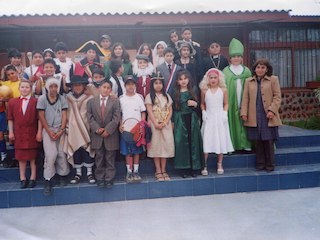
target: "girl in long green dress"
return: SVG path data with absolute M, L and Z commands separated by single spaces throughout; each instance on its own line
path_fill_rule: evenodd
M 174 160 L 174 165 L 176 169 L 181 169 L 182 178 L 189 176 L 196 177 L 196 172 L 202 168 L 204 164 L 202 141 L 200 130 L 199 120 L 195 110 L 197 109 L 198 105 L 197 97 L 192 89 L 191 82 L 191 78 L 189 73 L 187 70 L 183 70 L 178 73 L 177 81 L 175 85 L 174 100 L 173 98 L 174 104 L 173 105 L 174 111 L 173 115 L 174 131 L 175 155 Z

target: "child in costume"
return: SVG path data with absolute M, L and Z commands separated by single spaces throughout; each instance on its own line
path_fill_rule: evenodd
M 174 57 L 174 50 L 170 48 L 165 48 L 164 53 L 165 62 L 158 66 L 156 70 L 161 73 L 161 74 L 164 78 L 164 82 L 165 92 L 169 94 L 171 97 L 173 96 L 174 86 L 177 79 L 177 75 L 178 73 L 182 68 L 174 63 L 173 61 Z
M 124 68 L 123 72 L 122 77 L 124 77 L 128 75 L 132 75 L 132 64 L 131 64 L 129 55 L 123 43 L 117 42 L 112 46 L 111 53 L 111 60 L 115 60 L 114 59 L 122 61 L 123 68 Z M 109 79 L 112 73 L 109 66 L 110 65 L 110 61 L 104 64 L 104 70 L 106 78 Z
M 44 60 L 43 56 L 43 52 L 39 50 L 34 50 L 32 53 L 32 63 L 30 63 L 31 65 L 25 69 L 23 78 L 30 80 L 33 83 L 40 78 L 38 76 L 44 73 L 43 68 L 43 64 Z
M 49 59 L 54 59 L 55 57 L 55 55 L 52 49 L 50 48 L 48 48 L 44 50 L 43 53 L 44 60 Z
M 164 84 L 164 79 L 159 74 L 151 79 L 150 92 L 146 97 L 145 102 L 148 114 L 148 120 L 151 127 L 152 135 L 150 147 L 149 147 L 147 152 L 147 156 L 154 159 L 155 166 L 156 170 L 155 173 L 155 177 L 157 181 L 166 181 L 171 179 L 167 173 L 166 168 L 167 158 L 171 158 L 174 157 L 174 142 L 172 126 L 171 122 L 172 110 L 172 100 L 170 96 L 165 93 Z
M 21 60 L 22 55 L 20 51 L 14 48 L 8 50 L 8 57 L 11 63 L 3 67 L 1 71 L 1 75 L 0 79 L 4 81 L 8 80 L 6 77 L 5 70 L 7 66 L 12 65 L 15 67 L 18 73 L 19 79 L 22 79 L 24 75 L 25 66 L 22 65 L 22 58 Z
M 124 81 L 122 75 L 124 70 L 123 65 L 121 60 L 114 59 L 110 61 L 110 63 L 109 67 L 112 73 L 111 74 L 110 80 L 112 83 L 112 92 L 115 96 L 119 97 L 124 94 L 125 94 L 126 90 L 125 91 Z
M 248 140 L 246 130 L 244 126 L 240 117 L 240 109 L 245 79 L 251 76 L 251 72 L 247 67 L 242 64 L 243 59 L 244 47 L 240 41 L 234 38 L 233 38 L 229 45 L 229 49 L 230 61 L 231 63 L 228 67 L 224 68 L 223 73 L 225 74 L 225 78 L 228 94 L 228 117 L 230 130 L 230 134 L 233 146 L 235 150 L 251 150 L 251 142 Z
M 164 58 L 164 49 L 168 48 L 167 47 L 167 45 L 164 41 L 161 41 L 157 42 L 153 50 L 152 51 L 153 64 L 154 68 L 156 68 L 163 63 L 164 63 L 165 59 Z
M 89 82 L 92 80 L 93 74 L 92 74 L 94 70 L 98 68 L 102 68 L 102 66 L 100 63 L 99 56 L 103 56 L 103 54 L 98 44 L 94 41 L 90 40 L 82 45 L 82 46 L 75 51 L 76 52 L 81 52 L 85 53 L 85 58 L 84 58 L 75 64 L 74 68 L 70 69 L 70 76 L 76 75 L 88 78 Z
M 39 143 L 42 139 L 42 135 L 41 132 L 42 128 L 40 123 L 38 120 L 38 115 L 36 107 L 37 103 L 37 99 L 31 96 L 31 81 L 24 80 L 20 82 L 20 88 L 21 96 L 16 98 L 10 99 L 8 106 L 8 114 L 9 136 L 10 141 L 14 142 L 15 152 L 15 157 L 19 162 L 20 179 L 21 183 L 20 187 L 25 188 L 29 186 L 31 188 L 35 187 L 36 183 L 36 165 L 35 160 L 38 153 Z M 30 161 L 30 165 L 31 171 L 30 182 L 26 177 L 26 173 L 27 161 Z
M 203 147 L 205 162 L 205 166 L 201 173 L 204 175 L 208 175 L 207 167 L 208 153 L 214 153 L 218 155 L 217 168 L 217 174 L 223 174 L 224 170 L 222 166 L 223 154 L 225 154 L 234 151 L 231 140 L 230 135 L 228 121 L 228 97 L 223 74 L 220 70 L 213 68 L 208 70 L 200 84 L 201 94 L 201 102 L 202 118 L 203 122 L 202 127 Z
M 228 60 L 222 55 L 221 54 L 221 47 L 219 43 L 215 41 L 213 41 L 208 48 L 208 57 L 204 58 L 204 68 L 205 72 L 212 68 L 216 68 L 222 71 L 223 71 L 223 69 L 229 65 Z
M 143 55 L 147 56 L 149 60 L 148 64 L 148 68 L 155 70 L 154 69 L 153 62 L 152 49 L 150 45 L 151 44 L 146 43 L 142 43 L 144 44 L 141 44 L 137 52 L 137 55 Z M 138 61 L 139 60 L 135 59 L 132 64 L 133 73 L 137 71 L 138 67 Z
M 92 76 L 93 74 L 91 83 L 90 81 L 89 83 L 86 88 L 87 88 L 86 94 L 88 94 L 94 97 L 100 95 L 99 88 L 100 84 L 105 80 L 105 75 L 103 70 L 99 68 L 93 69 Z
M 124 131 L 129 132 L 135 127 L 135 125 L 141 121 L 145 121 L 146 117 L 146 110 L 143 97 L 140 94 L 136 93 L 136 83 L 132 76 L 127 76 L 125 82 L 126 93 L 119 98 L 121 106 L 122 115 L 119 128 L 120 132 L 123 133 Z M 122 133 L 120 141 L 120 153 L 125 156 L 126 160 L 126 166 L 127 170 L 126 181 L 129 183 L 136 182 L 140 182 L 141 178 L 139 172 L 139 154 L 144 152 L 143 146 L 137 147 L 135 143 L 129 142 L 126 141 Z
M 103 64 L 106 62 L 110 61 L 111 57 L 111 52 L 110 47 L 112 43 L 111 37 L 109 35 L 105 34 L 103 34 L 100 39 L 100 48 L 103 54 L 103 55 L 100 59 Z
M 43 140 L 43 146 L 45 155 L 44 166 L 44 173 L 43 173 L 45 181 L 44 194 L 49 196 L 52 192 L 52 186 L 53 184 L 52 179 L 56 173 L 60 176 L 60 186 L 65 186 L 65 178 L 69 173 L 69 165 L 67 161 L 66 155 L 63 150 L 64 140 L 64 135 L 66 130 L 68 105 L 66 100 L 63 96 L 59 94 L 58 90 L 61 83 L 58 79 L 51 77 L 46 80 L 45 86 L 48 93 L 40 96 L 37 103 L 37 107 L 40 121 L 43 128 L 42 132 Z
M 178 48 L 176 44 L 179 40 L 179 35 L 177 31 L 178 30 L 173 29 L 169 31 L 169 42 L 168 47 L 172 48 L 173 50 L 174 48 L 174 62 L 180 58 L 179 51 L 178 53 Z
M 192 88 L 190 76 L 189 72 L 185 70 L 181 70 L 178 74 L 177 80 L 175 84 L 175 88 L 173 100 L 173 108 L 174 138 L 175 150 L 174 165 L 176 169 L 180 169 L 183 179 L 189 175 L 195 178 L 196 174 L 196 171 L 201 169 L 203 166 L 203 154 L 202 141 L 198 116 L 195 111 L 198 106 L 197 97 Z
M 268 60 L 264 59 L 258 59 L 251 69 L 254 71 L 253 77 L 246 79 L 244 89 L 241 106 L 241 117 L 247 127 L 248 134 L 248 138 L 256 142 L 256 170 L 266 170 L 267 172 L 274 171 L 275 166 L 274 143 L 279 137 L 278 126 L 282 125 L 279 113 L 279 109 L 281 105 L 281 90 L 278 77 L 273 75 L 272 76 L 273 69 Z
M 82 166 L 86 167 L 87 173 L 87 178 L 89 183 L 92 184 L 96 182 L 94 177 L 92 173 L 92 168 L 94 164 L 94 152 L 91 148 L 90 143 L 89 123 L 87 117 L 87 102 L 93 97 L 85 94 L 86 86 L 88 83 L 88 79 L 86 78 L 74 75 L 68 85 L 71 85 L 71 92 L 67 94 L 66 98 L 68 103 L 67 118 L 68 119 L 66 136 L 64 150 L 67 155 L 68 162 L 76 169 L 76 174 L 69 183 L 74 184 L 79 183 L 82 175 Z
M 90 127 L 91 143 L 91 148 L 96 152 L 95 161 L 96 167 L 95 174 L 98 187 L 112 187 L 114 178 L 116 173 L 115 162 L 116 153 L 119 148 L 119 136 L 118 127 L 120 119 L 120 104 L 118 98 L 111 98 L 110 95 L 112 91 L 112 83 L 108 80 L 104 80 L 99 86 L 100 95 L 89 100 L 87 106 L 87 115 Z
M 145 99 L 146 95 L 150 93 L 150 88 L 151 74 L 152 76 L 154 70 L 152 65 L 149 65 L 149 58 L 146 56 L 141 54 L 136 56 L 137 64 L 137 68 L 134 68 L 133 70 L 134 76 L 137 80 L 137 93 L 141 94 Z
M 68 83 L 70 82 L 70 71 L 74 66 L 74 64 L 70 57 L 69 59 L 67 56 L 68 52 L 68 50 L 67 45 L 63 42 L 57 42 L 55 46 L 55 52 L 56 58 L 54 58 L 54 62 L 55 60 L 57 67 L 58 65 L 61 73 L 61 74 L 65 76 L 65 80 L 67 84 Z

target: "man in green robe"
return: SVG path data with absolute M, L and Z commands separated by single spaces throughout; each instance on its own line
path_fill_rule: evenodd
M 251 150 L 251 142 L 247 138 L 247 133 L 245 128 L 240 117 L 240 108 L 244 85 L 246 78 L 251 77 L 251 71 L 247 67 L 242 64 L 243 59 L 244 47 L 242 43 L 238 39 L 233 38 L 229 45 L 230 65 L 224 68 L 223 72 L 225 75 L 225 79 L 228 92 L 228 116 L 230 131 L 231 139 L 235 150 Z

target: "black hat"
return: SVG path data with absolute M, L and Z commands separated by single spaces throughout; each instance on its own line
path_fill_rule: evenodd
M 144 60 L 148 62 L 150 61 L 148 56 L 147 56 L 143 54 L 138 54 L 136 57 L 137 60 Z
M 17 57 L 21 57 L 22 55 L 20 51 L 14 48 L 10 49 L 8 49 L 8 58 Z
M 136 84 L 136 82 L 132 75 L 128 75 L 126 76 L 125 77 L 125 82 L 124 80 L 125 84 L 125 85 L 130 82 L 132 82 Z
M 66 84 L 69 87 L 73 85 L 74 84 L 83 84 L 87 85 L 89 82 L 87 77 L 83 77 L 78 75 L 73 75 L 70 80 L 70 82 Z
M 91 40 L 85 43 L 79 48 L 74 52 L 82 52 L 86 53 L 87 51 L 91 49 L 95 51 L 97 55 L 101 56 L 105 56 L 104 55 L 101 50 L 99 46 L 95 41 Z
M 152 75 L 151 80 L 153 80 L 160 79 L 160 80 L 165 78 L 161 75 L 160 71 L 156 72 L 158 73 Z
M 101 37 L 101 40 L 105 39 L 109 39 L 107 40 L 111 41 L 111 37 L 109 35 L 105 34 L 104 33 Z

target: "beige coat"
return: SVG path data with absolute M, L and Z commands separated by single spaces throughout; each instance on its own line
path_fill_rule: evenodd
M 269 77 L 265 76 L 262 80 L 261 85 L 261 92 L 264 109 L 267 115 L 268 111 L 270 111 L 276 115 L 271 119 L 269 119 L 268 126 L 271 127 L 282 125 L 279 114 L 279 110 L 281 103 L 281 91 L 278 77 L 273 75 Z M 241 116 L 247 116 L 247 121 L 243 122 L 244 126 L 253 127 L 257 127 L 256 114 L 256 108 L 257 86 L 257 81 L 255 76 L 246 79 L 244 89 L 241 106 Z

